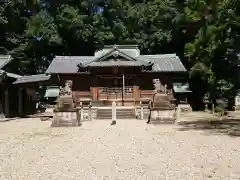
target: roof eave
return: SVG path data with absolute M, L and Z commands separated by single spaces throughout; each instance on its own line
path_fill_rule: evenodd
M 9 58 L 0 66 L 0 69 L 4 68 L 5 66 L 9 64 L 12 60 L 11 55 L 5 55 Z
M 143 72 L 156 73 L 187 73 L 187 71 L 145 71 Z

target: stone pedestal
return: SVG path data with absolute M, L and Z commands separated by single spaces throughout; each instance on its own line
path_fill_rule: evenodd
M 67 126 L 79 126 L 80 124 L 80 119 L 78 113 L 78 111 L 74 104 L 73 100 L 72 95 L 68 95 L 64 94 L 59 96 L 58 101 L 56 107 L 53 111 L 54 113 L 54 117 L 52 123 L 52 127 Z
M 80 125 L 80 121 L 78 117 L 78 116 L 77 112 L 78 113 L 77 109 L 73 109 L 70 111 L 60 111 L 54 110 L 54 117 L 52 123 L 52 127 L 67 126 L 78 126 Z

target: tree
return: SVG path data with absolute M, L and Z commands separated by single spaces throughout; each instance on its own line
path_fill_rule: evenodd
M 193 71 L 197 71 L 196 67 L 200 62 L 206 67 L 204 72 L 199 75 L 198 80 L 202 79 L 208 84 L 208 88 L 204 91 L 210 91 L 210 96 L 213 102 L 216 102 L 216 98 L 220 96 L 224 96 L 230 98 L 234 96 L 235 92 L 234 90 L 239 87 L 238 64 L 238 45 L 239 41 L 237 29 L 239 29 L 240 22 L 238 13 L 239 3 L 230 0 L 228 1 L 222 1 L 220 0 L 210 4 L 205 0 L 205 7 L 208 11 L 207 16 L 204 17 L 203 22 L 204 25 L 199 29 L 196 35 L 194 40 L 186 45 L 186 57 L 188 57 L 193 65 L 190 74 L 197 74 Z M 232 9 L 233 2 L 235 6 Z M 196 79 L 196 76 L 193 78 Z

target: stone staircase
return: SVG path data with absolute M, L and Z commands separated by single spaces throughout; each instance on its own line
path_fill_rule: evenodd
M 117 119 L 136 119 L 135 110 L 135 108 L 128 108 L 120 107 L 116 109 L 116 115 Z M 112 119 L 112 108 L 110 107 L 108 108 L 98 108 L 97 111 L 97 119 Z

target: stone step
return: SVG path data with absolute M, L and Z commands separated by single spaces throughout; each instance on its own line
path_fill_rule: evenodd
M 135 110 L 134 108 L 130 108 L 124 109 L 126 108 L 119 108 L 121 109 L 116 109 L 116 115 L 117 119 L 134 119 L 136 118 L 135 114 Z M 108 109 L 98 109 L 97 112 L 97 119 L 112 119 L 112 109 L 110 108 L 106 108 Z

